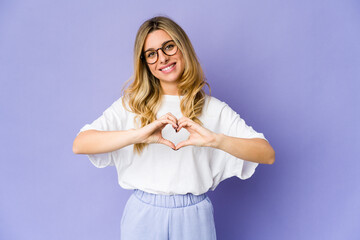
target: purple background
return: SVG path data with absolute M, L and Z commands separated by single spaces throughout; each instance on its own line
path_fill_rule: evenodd
M 254 175 L 246 182 L 234 177 L 222 182 L 215 191 L 208 194 L 214 205 L 218 240 L 237 239 L 255 240 L 272 239 L 304 239 L 351 240 L 360 239 L 359 111 L 360 49 L 360 1 L 339 0 L 317 1 L 221 1 L 133 1 L 51 1 L 45 0 L 27 1 L 1 0 L 0 5 L 0 107 L 1 127 L 0 208 L 0 239 L 12 240 L 29 239 L 45 240 L 82 239 L 119 239 L 121 215 L 125 204 L 132 191 L 122 189 L 118 184 L 115 168 L 96 169 L 84 155 L 75 155 L 72 151 L 73 140 L 81 127 L 94 120 L 119 97 L 121 87 L 132 73 L 132 52 L 136 31 L 143 21 L 158 14 L 166 14 L 182 26 L 191 39 L 212 89 L 212 95 L 228 103 L 245 121 L 269 140 L 276 153 L 275 165 L 259 165 Z

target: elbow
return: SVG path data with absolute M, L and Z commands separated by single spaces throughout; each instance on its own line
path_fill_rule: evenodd
M 74 144 L 72 150 L 74 154 L 79 154 L 78 150 Z
M 74 154 L 80 154 L 80 153 L 76 139 L 75 139 L 73 143 L 72 150 Z
M 267 140 L 261 139 L 261 143 L 263 143 L 261 153 L 262 162 L 260 162 L 264 164 L 268 164 L 270 165 L 274 164 L 275 160 L 275 152 L 274 150 Z
M 267 164 L 271 165 L 274 164 L 275 160 L 275 158 L 270 158 L 272 159 L 268 160 Z
M 272 148 L 271 150 L 270 157 L 268 159 L 267 164 L 271 165 L 274 164 L 275 160 L 275 152 Z
M 76 150 L 78 149 L 73 146 L 73 150 L 72 148 L 74 154 L 79 154 L 78 150 Z

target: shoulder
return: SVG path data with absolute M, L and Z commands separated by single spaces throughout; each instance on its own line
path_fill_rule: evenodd
M 224 110 L 226 111 L 227 104 L 219 99 L 213 96 L 208 95 L 206 94 L 205 98 L 205 102 L 203 108 L 203 117 L 207 119 L 211 119 L 211 121 L 215 121 L 217 119 L 222 118 L 220 117 L 224 114 Z
M 228 104 L 215 97 L 214 96 L 206 95 L 205 100 L 205 106 L 208 107 L 208 110 L 213 111 L 221 111 L 224 107 L 228 106 L 226 105 Z
M 207 112 L 209 112 L 212 117 L 216 117 L 227 120 L 236 118 L 239 114 L 227 103 L 215 97 L 207 95 L 207 103 L 208 107 Z
M 125 96 L 121 96 L 113 102 L 110 107 L 110 108 L 118 114 L 128 114 L 130 112 L 130 108 L 128 104 L 128 103 L 124 97 Z

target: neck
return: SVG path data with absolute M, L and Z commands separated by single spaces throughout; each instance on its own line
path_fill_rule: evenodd
M 179 92 L 179 90 L 177 86 L 177 83 L 161 83 L 162 91 L 164 95 L 180 95 Z

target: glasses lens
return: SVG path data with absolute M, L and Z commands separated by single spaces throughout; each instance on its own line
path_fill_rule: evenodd
M 164 53 L 169 56 L 175 55 L 178 49 L 177 46 L 173 41 L 169 41 L 161 48 Z M 155 50 L 149 50 L 145 52 L 144 53 L 144 57 L 147 63 L 152 64 L 156 62 L 158 57 L 158 52 Z
M 147 51 L 146 53 L 145 51 L 144 57 L 145 55 L 145 59 L 147 63 L 152 63 L 156 61 L 157 57 L 157 52 L 155 51 Z
M 163 46 L 163 50 L 165 53 L 166 54 L 170 56 L 175 54 L 177 51 L 177 47 L 174 42 L 169 42 Z

